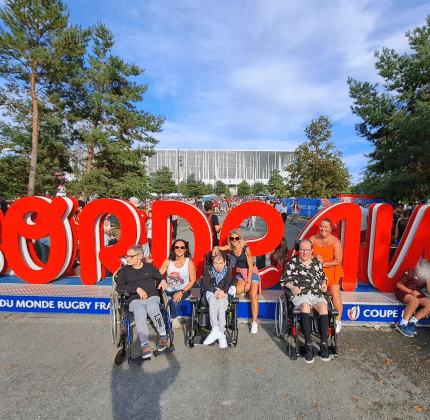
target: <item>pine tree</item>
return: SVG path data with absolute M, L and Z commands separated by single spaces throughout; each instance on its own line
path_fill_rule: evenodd
M 7 106 L 8 112 L 14 114 L 17 119 L 20 114 L 24 113 L 31 117 L 31 142 L 28 189 L 28 195 L 34 195 L 38 160 L 39 132 L 40 126 L 39 109 L 42 102 L 46 108 L 57 106 L 53 100 L 57 88 L 65 89 L 73 74 L 82 64 L 82 58 L 85 53 L 88 32 L 84 31 L 77 27 L 68 27 L 68 17 L 67 8 L 60 0 L 7 0 L 4 8 L 0 10 L 0 18 L 3 22 L 4 28 L 0 28 L 0 74 L 7 82 L 0 90 L 1 104 Z
M 86 150 L 87 160 L 85 165 L 87 175 L 92 171 L 101 171 L 100 176 L 103 177 L 108 174 L 109 178 L 121 184 L 120 189 L 127 189 L 127 183 L 130 177 L 125 174 L 135 175 L 139 184 L 147 184 L 143 163 L 145 157 L 153 153 L 152 149 L 158 141 L 150 134 L 160 132 L 164 118 L 155 116 L 137 109 L 136 104 L 141 102 L 148 87 L 131 80 L 143 75 L 144 70 L 133 64 L 128 64 L 118 57 L 111 54 L 114 43 L 112 33 L 101 23 L 92 28 L 92 51 L 88 58 L 88 65 L 79 77 L 75 79 L 75 89 L 69 97 L 66 106 L 69 110 L 67 117 L 73 129 L 80 148 Z M 82 175 L 82 179 L 89 178 Z M 88 188 L 87 183 L 82 186 Z

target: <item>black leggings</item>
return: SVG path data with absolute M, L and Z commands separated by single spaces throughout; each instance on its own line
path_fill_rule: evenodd
M 302 328 L 305 340 L 305 343 L 312 343 L 311 335 L 312 329 L 311 325 L 310 316 L 308 313 L 301 313 L 301 318 Z M 329 320 L 327 314 L 323 315 L 320 315 L 320 319 L 321 343 L 328 343 L 328 338 Z

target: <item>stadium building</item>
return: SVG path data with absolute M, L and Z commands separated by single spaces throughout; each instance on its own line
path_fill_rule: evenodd
M 155 149 L 155 155 L 146 158 L 145 165 L 150 174 L 164 167 L 168 167 L 176 182 L 185 181 L 193 174 L 195 180 L 207 184 L 215 185 L 218 180 L 227 185 L 238 185 L 245 179 L 251 186 L 259 182 L 267 184 L 271 174 L 274 170 L 278 170 L 282 177 L 288 178 L 288 173 L 285 168 L 291 161 L 293 157 L 293 151 L 287 151 L 213 150 L 168 149 Z

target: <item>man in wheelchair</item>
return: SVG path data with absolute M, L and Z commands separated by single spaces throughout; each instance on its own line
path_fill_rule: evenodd
M 167 341 L 166 329 L 160 309 L 160 296 L 155 282 L 164 280 L 164 278 L 155 266 L 143 260 L 143 254 L 141 246 L 136 245 L 129 248 L 126 256 L 128 265 L 119 270 L 117 281 L 117 290 L 126 296 L 126 302 L 129 306 L 129 309 L 134 315 L 137 333 L 142 347 L 142 357 L 145 359 L 150 358 L 152 354 L 149 344 L 149 332 L 147 324 L 147 316 L 149 315 L 158 334 L 158 341 L 157 350 L 159 354 L 166 349 Z
M 321 257 L 313 255 L 313 243 L 309 240 L 303 240 L 298 243 L 298 255 L 295 256 L 287 263 L 283 278 L 281 280 L 281 285 L 287 293 L 292 293 L 291 301 L 300 311 L 302 329 L 305 341 L 305 346 L 306 350 L 305 359 L 306 363 L 313 363 L 314 359 L 313 354 L 313 347 L 311 335 L 312 329 L 310 313 L 312 307 L 319 313 L 320 317 L 321 347 L 321 359 L 324 361 L 330 361 L 328 344 L 329 322 L 327 303 L 324 294 L 327 290 L 327 279 L 324 272 Z

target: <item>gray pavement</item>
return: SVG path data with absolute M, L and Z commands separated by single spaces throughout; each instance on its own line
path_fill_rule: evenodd
M 331 420 L 344 419 L 424 419 L 430 417 L 430 388 L 428 377 L 430 362 L 430 329 L 420 328 L 417 338 L 409 339 L 388 328 L 378 329 L 359 327 L 344 328 L 339 337 L 339 359 L 324 363 L 316 356 L 314 364 L 306 364 L 302 359 L 292 360 L 287 356 L 285 344 L 275 337 L 273 323 L 261 324 L 257 335 L 250 335 L 247 324 L 239 324 L 239 339 L 237 347 L 220 350 L 218 346 L 185 348 L 183 331 L 177 330 L 175 337 L 176 352 L 146 361 L 113 367 L 111 361 L 115 348 L 110 339 L 108 316 L 49 316 L 21 315 L 2 313 L 0 325 L 0 355 L 1 371 L 0 418 L 9 420 L 20 419 L 143 419 L 147 420 L 170 419 L 327 419 Z M 150 343 L 155 344 L 154 332 Z M 137 357 L 139 348 L 133 347 Z

